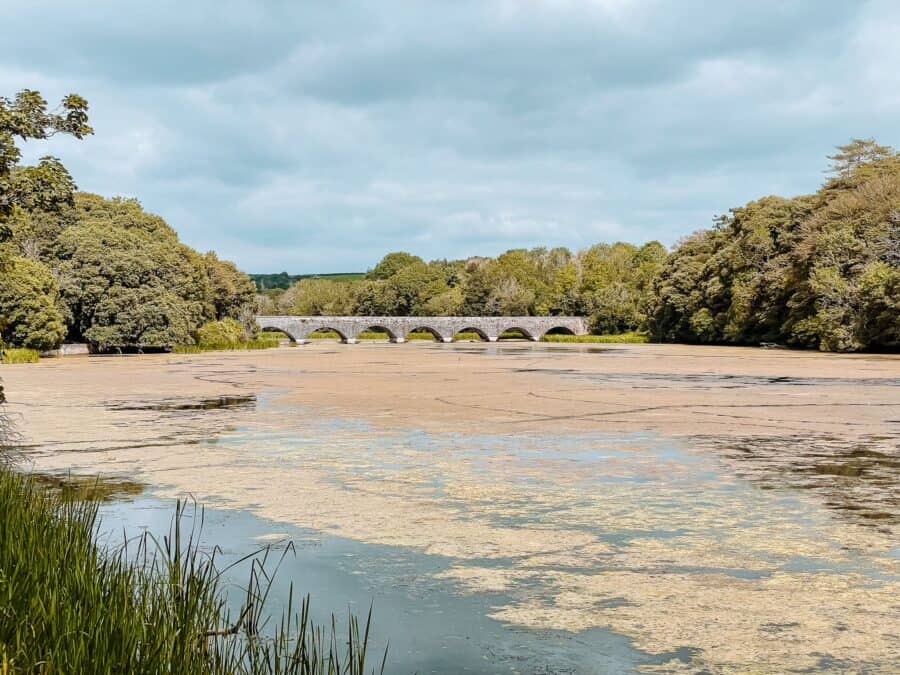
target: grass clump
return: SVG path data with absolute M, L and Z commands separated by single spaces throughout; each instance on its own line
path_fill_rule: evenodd
M 221 320 L 211 321 L 198 328 L 194 335 L 194 344 L 176 346 L 173 351 L 177 353 L 188 354 L 215 351 L 246 350 L 254 350 L 274 348 L 279 346 L 279 338 L 276 334 L 263 332 L 254 336 L 237 320 L 230 318 L 226 318 Z
M 40 352 L 34 349 L 20 348 L 4 348 L 0 353 L 0 363 L 7 364 L 37 363 L 40 359 Z
M 541 337 L 541 341 L 559 343 L 647 343 L 649 340 L 648 335 L 635 331 L 618 334 L 594 335 L 547 334 Z
M 179 345 L 174 347 L 173 352 L 181 354 L 193 354 L 214 351 L 225 351 L 258 350 L 276 348 L 280 345 L 277 337 L 261 334 L 260 336 L 247 340 L 220 342 L 202 342 L 192 345 Z
M 0 672 L 5 673 L 139 673 L 200 674 L 258 673 L 360 675 L 365 671 L 371 613 L 363 626 L 351 615 L 347 634 L 337 636 L 334 619 L 327 629 L 311 625 L 308 596 L 296 609 L 291 598 L 279 621 L 268 618 L 265 609 L 272 572 L 267 548 L 238 562 L 252 562 L 249 582 L 236 617 L 227 610 L 222 571 L 216 566 L 216 551 L 202 553 L 199 543 L 203 512 L 195 513 L 196 528 L 183 532 L 184 508 L 179 504 L 168 535 L 159 541 L 147 534 L 115 551 L 99 549 L 94 540 L 97 523 L 97 502 L 70 501 L 58 491 L 46 491 L 38 482 L 7 467 L 0 467 Z

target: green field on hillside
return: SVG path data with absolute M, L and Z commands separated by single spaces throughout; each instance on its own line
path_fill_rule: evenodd
M 292 275 L 285 272 L 273 274 L 248 274 L 260 291 L 275 289 L 286 289 L 301 279 L 306 279 L 310 278 L 323 279 L 338 281 L 354 281 L 359 280 L 365 277 L 365 273 L 337 273 Z

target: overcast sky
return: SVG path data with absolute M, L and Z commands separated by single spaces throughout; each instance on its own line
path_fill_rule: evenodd
M 60 139 L 27 147 L 27 159 L 49 153 L 60 156 L 84 191 L 138 197 L 147 209 L 164 216 L 188 244 L 233 259 L 246 271 L 300 273 L 365 270 L 390 250 L 408 250 L 427 258 L 495 254 L 509 248 L 540 245 L 580 248 L 600 241 L 659 239 L 668 246 L 734 205 L 771 193 L 788 195 L 813 191 L 821 181 L 831 148 L 854 137 L 873 137 L 885 144 L 900 146 L 900 4 L 894 0 L 851 1 L 523 0 L 320 2 L 209 1 L 73 2 L 18 2 L 4 12 L 0 94 L 36 87 L 53 103 L 70 90 L 88 98 L 96 134 L 82 142 Z

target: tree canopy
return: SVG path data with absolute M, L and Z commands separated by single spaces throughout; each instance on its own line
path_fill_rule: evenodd
M 665 263 L 655 282 L 656 300 L 650 326 L 658 340 L 750 344 L 766 341 L 825 350 L 895 349 L 900 347 L 900 154 L 870 140 L 856 140 L 837 149 L 830 178 L 815 195 L 792 198 L 767 197 L 733 210 L 711 229 L 698 232 L 682 242 Z
M 51 350 L 65 339 L 86 341 L 99 349 L 128 348 L 165 348 L 191 342 L 198 327 L 207 321 L 228 318 L 251 322 L 255 284 L 231 262 L 220 260 L 214 253 L 200 254 L 180 242 L 174 230 L 160 217 L 146 212 L 136 199 L 112 198 L 77 192 L 72 178 L 57 158 L 45 157 L 34 167 L 19 166 L 20 151 L 15 140 L 44 139 L 61 132 L 81 138 L 92 132 L 87 119 L 87 102 L 74 94 L 63 99 L 58 112 L 48 112 L 47 105 L 37 92 L 26 90 L 12 99 L 0 98 L 0 338 L 12 345 Z
M 474 257 L 464 260 L 427 262 L 409 252 L 390 252 L 360 282 L 297 284 L 274 303 L 276 311 L 308 314 L 345 312 L 366 315 L 523 315 L 568 314 L 587 316 L 593 332 L 648 331 L 656 340 L 749 345 L 771 342 L 797 347 L 844 351 L 900 348 L 900 157 L 897 152 L 870 140 L 853 140 L 833 153 L 830 177 L 816 194 L 790 198 L 770 196 L 749 202 L 682 240 L 671 253 L 659 242 L 598 244 L 573 253 L 565 248 L 512 249 L 496 257 Z
M 253 280 L 213 252 L 202 254 L 180 242 L 174 229 L 159 216 L 146 212 L 137 200 L 81 193 L 60 160 L 46 155 L 33 166 L 21 166 L 19 143 L 65 134 L 81 139 L 90 134 L 87 101 L 72 93 L 52 111 L 37 91 L 24 90 L 11 99 L 0 97 L 0 343 L 50 350 L 65 339 L 87 341 L 97 349 L 166 348 L 195 340 L 202 325 L 241 327 L 244 335 L 253 332 L 253 310 L 294 314 L 425 315 L 582 315 L 596 332 L 648 331 L 656 340 L 732 344 L 780 343 L 797 347 L 844 351 L 900 348 L 900 153 L 871 139 L 857 139 L 835 150 L 829 178 L 815 194 L 792 197 L 769 196 L 749 202 L 682 240 L 671 252 L 655 240 L 640 246 L 625 242 L 601 243 L 574 252 L 564 248 L 514 248 L 494 257 L 426 261 L 406 251 L 390 252 L 360 279 L 353 275 L 334 275 L 340 279 L 302 278 L 284 291 L 274 289 L 257 298 Z M 261 285 L 286 286 L 297 277 L 259 274 Z

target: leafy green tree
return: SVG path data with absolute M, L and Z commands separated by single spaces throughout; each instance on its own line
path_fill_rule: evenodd
M 233 262 L 220 260 L 214 252 L 208 252 L 203 258 L 209 289 L 209 303 L 212 308 L 210 313 L 215 319 L 236 318 L 249 308 L 253 308 L 256 292 L 256 285 L 248 275 L 240 271 Z
M 650 324 L 655 337 L 662 340 L 748 344 L 770 341 L 796 346 L 842 351 L 900 347 L 900 324 L 897 311 L 900 300 L 900 154 L 870 141 L 856 140 L 839 148 L 834 156 L 833 175 L 816 194 L 790 199 L 767 197 L 733 210 L 710 230 L 700 232 L 682 243 L 664 264 L 654 283 L 657 296 Z
M 190 333 L 207 318 L 215 318 L 209 308 L 211 295 L 206 264 L 201 256 L 178 241 L 177 236 L 160 218 L 145 213 L 135 200 L 104 200 L 94 195 L 79 195 L 77 201 L 79 216 L 77 224 L 64 229 L 57 242 L 58 258 L 57 263 L 62 296 L 71 338 L 88 340 L 102 347 L 166 347 L 173 343 L 173 336 L 190 341 Z M 158 301 L 129 308 L 123 305 L 123 325 L 119 331 L 115 324 L 115 307 L 156 291 L 162 298 Z M 136 317 L 146 312 L 145 326 L 141 327 Z M 162 341 L 137 343 L 137 337 Z M 173 311 L 169 320 L 162 316 L 167 309 Z M 117 344 L 114 339 L 129 340 Z
M 88 124 L 87 103 L 82 97 L 71 93 L 62 100 L 59 112 L 48 111 L 46 102 L 37 91 L 23 90 L 12 99 L 0 96 L 0 241 L 10 239 L 11 233 L 7 221 L 16 206 L 32 209 L 52 210 L 61 204 L 70 204 L 74 187 L 71 178 L 57 158 L 43 157 L 36 167 L 17 167 L 22 154 L 15 142 L 17 138 L 23 141 L 31 139 L 42 140 L 59 133 L 68 134 L 80 139 L 94 132 Z
M 425 262 L 419 257 L 406 252 L 394 252 L 386 254 L 379 263 L 372 269 L 367 272 L 366 279 L 371 280 L 383 280 L 391 277 L 405 267 L 417 263 Z
M 78 95 L 69 95 L 63 99 L 58 111 L 48 111 L 46 102 L 37 91 L 23 90 L 12 99 L 0 96 L 0 336 L 13 344 L 41 349 L 53 348 L 62 341 L 64 334 L 60 329 L 61 317 L 57 303 L 58 289 L 50 271 L 39 262 L 23 259 L 17 254 L 22 252 L 13 240 L 14 233 L 12 218 L 34 210 L 52 214 L 71 206 L 75 185 L 65 168 L 55 157 L 42 157 L 36 166 L 18 166 L 22 154 L 15 141 L 42 140 L 59 133 L 69 134 L 79 139 L 92 132 L 87 119 L 87 102 Z
M 419 314 L 423 316 L 457 316 L 461 314 L 465 299 L 461 286 L 456 286 L 432 295 L 423 301 L 418 305 Z
M 848 146 L 840 146 L 832 179 L 816 194 L 811 215 L 804 223 L 792 259 L 796 289 L 789 301 L 790 312 L 784 328 L 792 342 L 803 346 L 816 346 L 825 350 L 848 351 L 870 348 L 897 348 L 900 344 L 900 334 L 895 309 L 900 302 L 900 153 L 869 141 L 855 141 Z
M 387 280 L 365 280 L 355 286 L 354 291 L 354 314 L 365 316 L 389 316 L 394 314 L 399 304 L 395 289 L 387 284 Z
M 59 289 L 55 279 L 47 268 L 39 262 L 19 257 L 12 257 L 5 265 L 0 282 L 0 341 L 15 346 L 44 350 L 54 349 L 61 343 L 65 335 L 65 327 L 59 305 Z
M 143 285 L 136 287 L 126 287 L 115 285 L 106 289 L 103 295 L 92 311 L 92 323 L 83 333 L 86 340 L 102 350 L 122 348 L 150 348 L 167 349 L 179 344 L 190 344 L 193 340 L 192 335 L 198 324 L 197 307 L 184 301 L 177 293 L 159 285 Z
M 330 315 L 330 316 L 351 314 L 355 303 L 350 283 L 325 279 L 307 278 L 300 280 L 283 293 L 278 300 L 278 309 L 282 314 L 309 316 Z

